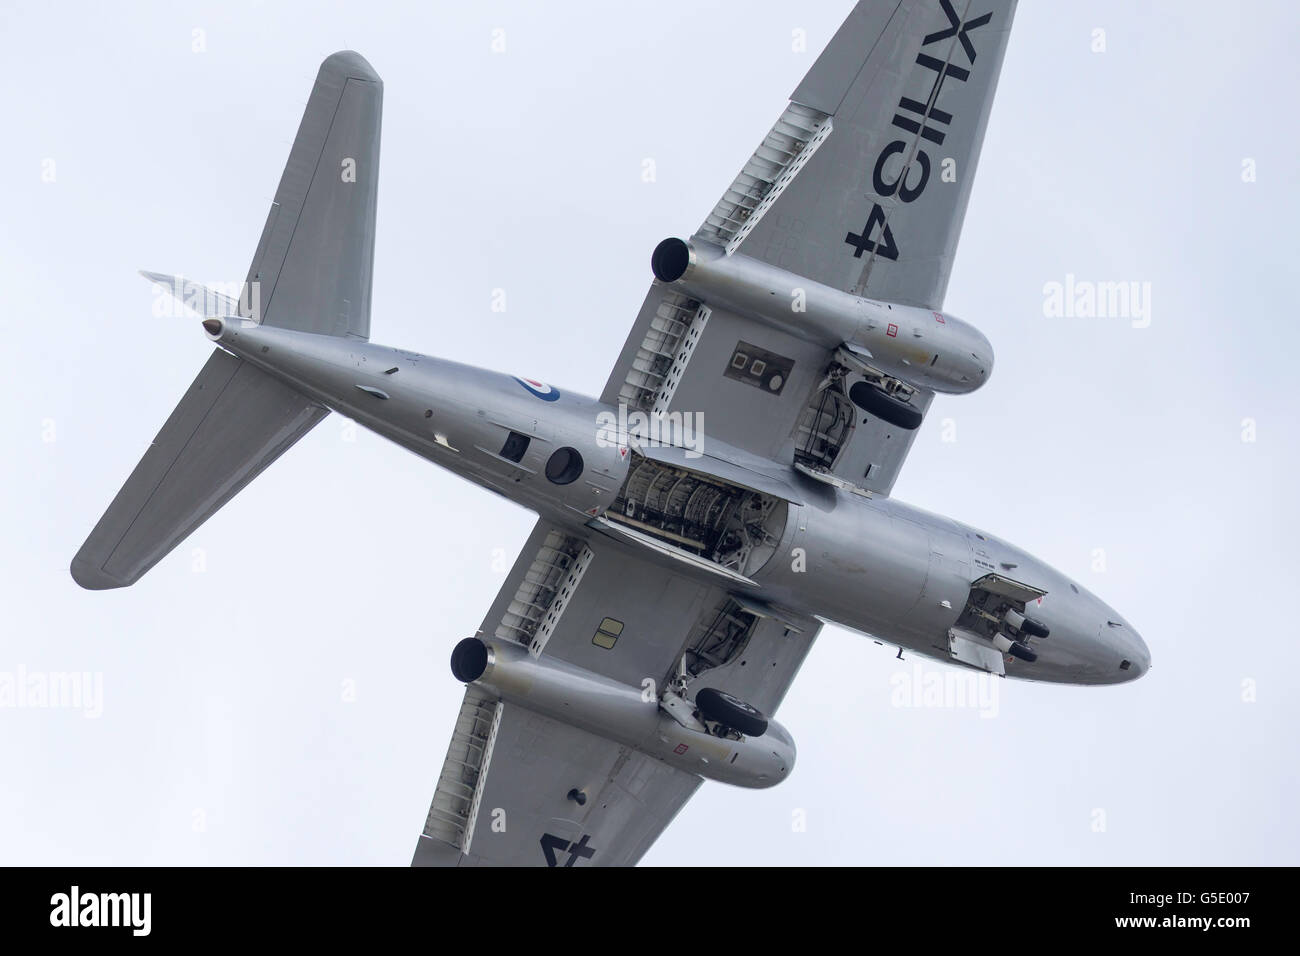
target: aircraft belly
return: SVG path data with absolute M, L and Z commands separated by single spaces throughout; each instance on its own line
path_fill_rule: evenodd
M 933 633 L 937 641 L 960 612 L 966 594 L 957 595 L 952 583 L 960 578 L 955 567 L 934 561 L 930 531 L 918 523 L 898 518 L 882 503 L 837 491 L 830 495 L 810 495 L 810 505 L 791 506 L 786 535 L 777 553 L 753 578 L 779 602 L 856 629 L 892 638 L 896 635 L 925 639 Z M 931 596 L 952 591 L 953 610 L 941 607 Z

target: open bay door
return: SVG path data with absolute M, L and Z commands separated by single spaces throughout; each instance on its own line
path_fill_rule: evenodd
M 1005 676 L 1005 652 L 1030 663 L 1038 657 L 1028 646 L 1028 637 L 1047 637 L 1048 630 L 1025 616 L 1026 605 L 1046 594 L 1046 590 L 994 573 L 988 573 L 973 582 L 967 604 L 955 626 L 948 630 L 949 655 L 953 660 L 999 676 Z

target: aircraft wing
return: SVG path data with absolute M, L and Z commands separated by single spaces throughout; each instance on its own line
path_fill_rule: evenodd
M 488 697 L 472 686 L 466 690 L 447 761 L 412 866 L 500 865 L 631 865 L 636 863 L 698 787 L 702 779 L 620 745 L 520 707 Z M 583 809 L 564 796 L 575 786 L 592 795 Z M 487 763 L 476 764 L 490 740 Z
M 772 264 L 806 278 L 874 300 L 941 309 L 1013 16 L 1015 0 L 862 0 L 798 86 L 780 117 L 695 234 L 692 242 L 704 242 Z M 870 492 L 889 493 L 916 433 L 861 414 L 823 389 L 832 350 L 742 315 L 697 301 L 655 280 L 602 394 L 602 401 L 649 413 L 701 413 L 708 436 L 777 461 L 800 460 Z M 925 412 L 933 394 L 923 388 L 911 403 Z
M 582 536 L 539 520 L 483 622 L 479 635 L 529 646 L 543 637 L 543 653 L 634 686 L 662 688 L 683 658 L 700 686 L 715 686 L 748 701 L 769 715 L 775 711 L 820 629 L 817 620 L 786 614 L 755 614 L 748 598 L 734 599 L 724 584 L 708 584 L 682 576 L 677 569 L 594 529 Z M 606 739 L 490 695 L 473 685 L 467 688 L 412 865 L 629 865 L 636 862 L 699 786 L 702 779 Z M 590 795 L 585 805 L 579 806 L 566 796 L 575 788 Z

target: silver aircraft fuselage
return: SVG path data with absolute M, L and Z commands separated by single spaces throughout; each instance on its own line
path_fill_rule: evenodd
M 1047 593 L 1032 604 L 1033 618 L 1050 628 L 1050 637 L 1034 642 L 1035 661 L 1005 657 L 1006 677 L 1072 684 L 1110 684 L 1136 679 L 1150 667 L 1149 649 L 1124 618 L 1084 588 L 1026 552 L 985 533 L 887 497 L 868 497 L 815 481 L 785 466 L 782 479 L 798 493 L 787 505 L 779 542 L 747 576 L 755 597 L 951 663 L 947 637 L 965 608 L 973 582 L 987 574 L 1003 574 Z M 619 411 L 598 401 L 503 374 L 362 341 L 263 326 L 233 317 L 204 321 L 209 336 L 226 350 L 282 379 L 320 403 L 429 460 L 565 526 L 587 532 L 615 501 L 629 469 L 629 447 L 600 439 L 599 418 Z M 548 460 L 561 447 L 579 450 L 579 473 L 558 484 L 548 476 Z M 529 439 L 519 460 L 503 454 L 503 439 L 512 433 Z M 704 435 L 703 454 L 735 463 L 728 447 Z M 684 574 L 709 574 L 680 562 L 674 567 Z

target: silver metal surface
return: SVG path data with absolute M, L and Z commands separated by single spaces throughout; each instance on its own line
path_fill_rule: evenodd
M 219 346 L 72 562 L 73 579 L 92 590 L 130 585 L 332 409 L 447 470 L 537 513 L 537 524 L 468 649 L 481 649 L 413 862 L 451 864 L 633 864 L 706 777 L 746 787 L 768 787 L 790 774 L 795 754 L 791 736 L 772 718 L 825 620 L 967 669 L 1044 682 L 1102 685 L 1135 680 L 1151 666 L 1143 639 L 1115 610 L 1044 562 L 990 535 L 888 497 L 934 394 L 970 392 L 990 376 L 994 353 L 979 330 L 943 310 L 943 298 L 1014 9 L 1014 0 L 988 0 L 969 21 L 936 0 L 860 2 L 794 94 L 794 99 L 691 241 L 655 251 L 655 279 L 600 398 L 368 342 L 383 82 L 357 53 L 337 53 L 323 63 L 251 266 L 245 299 L 214 298 L 201 328 Z M 623 427 L 635 413 L 643 425 L 692 422 L 694 442 Z M 901 417 L 871 402 L 870 386 L 911 407 Z M 732 701 L 733 710 L 707 716 L 695 701 Z M 189 291 L 182 279 L 150 275 L 178 295 Z M 880 416 L 865 412 L 847 397 L 853 385 Z M 940 184 L 946 161 L 961 174 Z

